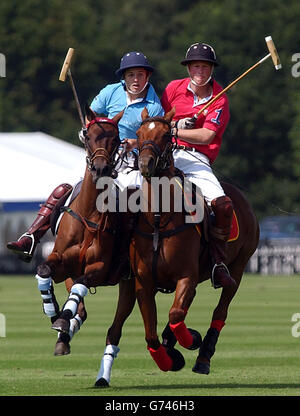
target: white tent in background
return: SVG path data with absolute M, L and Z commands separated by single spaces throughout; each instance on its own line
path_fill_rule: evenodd
M 84 175 L 86 163 L 85 160 L 85 152 L 83 148 L 66 142 L 41 132 L 36 132 L 32 133 L 0 133 L 0 203 L 7 202 L 22 202 L 45 201 L 53 189 L 61 183 L 66 182 L 72 184 L 76 183 Z
M 31 133 L 0 133 L 0 256 L 10 254 L 6 248 L 6 242 L 14 240 L 24 233 L 35 217 L 41 203 L 44 203 L 55 187 L 62 183 L 76 184 L 84 175 L 86 166 L 85 151 L 82 147 L 77 146 L 40 132 Z M 40 248 L 54 239 L 49 231 L 44 238 Z

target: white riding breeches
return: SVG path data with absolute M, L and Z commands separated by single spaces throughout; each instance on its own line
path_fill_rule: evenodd
M 175 166 L 182 171 L 190 181 L 200 188 L 202 194 L 206 201 L 208 205 L 211 205 L 211 201 L 214 199 L 225 195 L 221 185 L 216 177 L 213 173 L 210 165 L 209 160 L 205 155 L 196 151 L 189 151 L 177 149 L 173 151 L 174 162 Z
M 114 181 L 122 192 L 125 188 L 140 188 L 143 180 L 142 176 L 138 170 L 132 170 L 134 165 L 135 159 L 132 153 L 127 153 L 127 157 L 123 163 L 117 164 L 116 169 L 118 173 L 118 177 Z
M 216 177 L 213 173 L 208 159 L 204 154 L 194 151 L 189 151 L 177 149 L 173 153 L 175 167 L 183 171 L 187 178 L 200 189 L 208 205 L 210 205 L 212 200 L 225 195 L 221 185 Z M 114 181 L 122 191 L 126 188 L 140 188 L 142 184 L 143 180 L 139 170 L 132 170 L 134 163 L 134 156 L 129 153 L 127 163 L 129 164 L 124 163 L 120 166 L 117 166 L 118 176 Z

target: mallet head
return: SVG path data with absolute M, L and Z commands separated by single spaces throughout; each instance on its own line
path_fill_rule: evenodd
M 265 36 L 265 40 L 271 56 L 273 62 L 276 70 L 278 70 L 282 68 L 281 62 L 273 41 L 271 36 L 267 36 L 266 38 Z
M 59 80 L 64 82 L 66 79 L 67 74 L 70 67 L 72 58 L 73 57 L 74 49 L 70 47 L 67 53 L 66 57 L 63 64 L 59 78 Z

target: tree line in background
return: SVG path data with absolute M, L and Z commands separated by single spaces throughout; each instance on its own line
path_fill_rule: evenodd
M 69 46 L 75 49 L 72 72 L 82 107 L 85 102 L 90 103 L 93 98 L 106 84 L 118 81 L 114 73 L 119 66 L 121 56 L 128 51 L 139 50 L 146 54 L 156 70 L 151 79 L 159 95 L 170 80 L 186 77 L 186 70 L 180 63 L 189 45 L 197 41 L 209 43 L 215 48 L 220 65 L 215 71 L 214 77 L 224 87 L 268 53 L 264 38 L 271 34 L 277 47 L 283 66 L 282 71 L 275 71 L 271 58 L 253 71 L 227 93 L 230 101 L 231 119 L 225 134 L 221 152 L 213 168 L 219 179 L 231 182 L 240 187 L 253 205 L 258 217 L 285 212 L 300 214 L 300 77 L 292 76 L 293 55 L 300 52 L 300 32 L 298 26 L 300 19 L 300 3 L 296 0 L 290 0 L 288 4 L 279 0 L 242 0 L 201 0 L 197 1 L 183 0 L 142 2 L 137 0 L 64 0 L 27 0 L 23 2 L 16 0 L 3 0 L 0 5 L 0 52 L 6 56 L 6 78 L 0 78 L 0 132 L 41 131 L 79 145 L 77 132 L 81 127 L 69 81 L 62 83 L 58 79 L 62 64 Z

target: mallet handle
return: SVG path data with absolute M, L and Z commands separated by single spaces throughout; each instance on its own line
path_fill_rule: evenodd
M 197 119 L 200 114 L 206 109 L 214 102 L 223 94 L 227 91 L 239 81 L 244 77 L 251 71 L 261 64 L 262 62 L 271 56 L 271 54 L 268 54 L 263 58 L 247 70 L 241 75 L 221 91 L 214 97 L 192 117 L 195 119 Z
M 72 59 L 74 53 L 74 49 L 73 48 L 69 48 L 63 64 L 59 78 L 59 80 L 65 82 L 67 74 L 69 77 L 70 81 L 77 108 L 81 122 L 83 128 L 85 128 L 85 124 L 78 97 L 75 86 L 73 80 L 70 67 Z
M 76 105 L 79 115 L 83 129 L 86 125 L 85 124 L 84 119 L 81 108 L 80 104 L 76 90 L 73 80 L 70 68 L 69 67 L 67 74 L 68 72 L 68 74 L 70 81 L 74 96 L 76 104 Z

